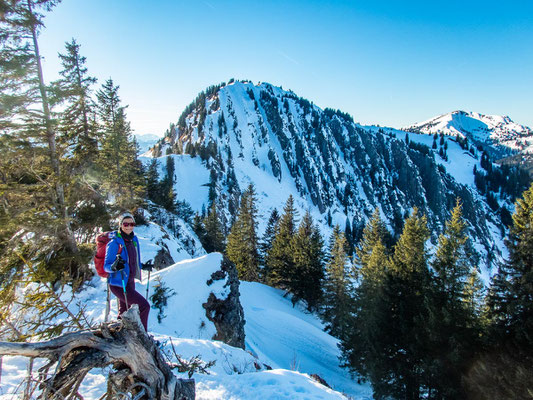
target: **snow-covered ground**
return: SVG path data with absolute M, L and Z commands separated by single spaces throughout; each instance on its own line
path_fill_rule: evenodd
M 533 133 L 529 127 L 514 122 L 508 116 L 490 115 L 485 115 L 475 112 L 455 111 L 450 113 L 444 114 L 419 123 L 408 126 L 402 129 L 411 131 L 415 130 L 427 134 L 443 133 L 444 135 L 451 136 L 469 137 L 479 142 L 492 143 L 507 147 L 511 149 L 528 153 L 533 152 Z
M 149 332 L 163 344 L 166 352 L 172 354 L 172 346 L 181 357 L 187 359 L 199 355 L 204 362 L 217 361 L 208 374 L 195 374 L 197 399 L 344 399 L 343 392 L 355 399 L 371 399 L 372 393 L 369 386 L 359 385 L 349 377 L 347 372 L 339 367 L 337 340 L 324 332 L 321 323 L 317 317 L 292 306 L 291 301 L 283 297 L 283 292 L 258 283 L 241 282 L 240 293 L 246 321 L 246 351 L 211 339 L 216 327 L 206 318 L 202 304 L 212 291 L 220 298 L 227 294 L 222 281 L 216 281 L 208 287 L 205 281 L 220 267 L 221 255 L 216 252 L 196 259 L 183 260 L 168 268 L 151 274 L 150 285 L 152 290 L 158 278 L 176 293 L 168 298 L 168 306 L 165 310 L 166 316 L 161 323 L 157 323 L 157 310 L 151 309 L 149 324 Z M 4 357 L 0 385 L 0 400 L 12 399 L 14 391 L 22 392 L 24 385 L 20 385 L 26 375 L 27 359 L 19 357 Z M 78 296 L 87 307 L 88 315 L 97 322 L 103 322 L 106 292 L 104 280 L 95 277 L 91 284 Z M 94 370 L 89 373 L 80 392 L 86 400 L 97 399 L 105 392 L 107 371 Z M 323 386 L 311 378 L 309 374 L 319 374 L 333 389 Z M 144 295 L 147 281 L 145 276 L 145 282 L 137 284 L 137 290 Z M 116 318 L 116 302 L 113 298 L 111 306 L 112 318 Z M 274 368 L 268 371 L 266 365 Z

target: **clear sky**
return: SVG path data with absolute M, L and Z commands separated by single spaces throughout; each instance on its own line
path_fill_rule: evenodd
M 398 128 L 455 110 L 475 111 L 484 114 L 509 115 L 515 122 L 533 127 L 533 0 L 484 1 L 470 0 L 427 1 L 391 0 L 387 1 L 277 0 L 64 0 L 45 19 L 46 29 L 41 32 L 40 45 L 45 61 L 45 80 L 57 79 L 60 66 L 56 53 L 64 51 L 64 43 L 74 37 L 81 46 L 81 54 L 86 56 L 89 73 L 98 79 L 97 89 L 110 76 L 120 87 L 119 93 L 136 134 L 153 133 L 162 135 L 171 122 L 176 122 L 184 108 L 206 87 L 236 78 L 269 83 L 288 89 L 322 107 L 337 108 L 352 115 L 357 122 Z

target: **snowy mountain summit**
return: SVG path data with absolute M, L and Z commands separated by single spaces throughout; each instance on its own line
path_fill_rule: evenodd
M 488 115 L 473 112 L 457 111 L 449 113 L 432 118 L 426 121 L 408 126 L 402 129 L 406 131 L 427 134 L 442 134 L 450 136 L 456 136 L 467 138 L 477 144 L 493 146 L 500 151 L 500 157 L 506 155 L 518 152 L 529 153 L 533 153 L 533 130 L 526 126 L 518 124 L 511 120 L 508 116 Z
M 515 201 L 504 192 L 489 205 L 486 197 L 476 189 L 474 171 L 482 171 L 481 152 L 475 147 L 466 151 L 452 127 L 484 140 L 492 140 L 492 132 L 501 139 L 526 135 L 529 130 L 511 124 L 510 120 L 493 117 L 475 118 L 467 113 L 452 113 L 447 117 L 450 127 L 432 147 L 434 138 L 424 133 L 446 126 L 445 117 L 407 132 L 399 130 L 357 124 L 349 114 L 328 108 L 322 109 L 291 91 L 265 83 L 254 84 L 248 81 L 230 81 L 230 83 L 212 86 L 198 95 L 152 150 L 151 156 L 163 158 L 172 154 L 184 175 L 175 186 L 177 197 L 190 203 L 196 212 L 208 206 L 207 194 L 216 200 L 228 227 L 238 207 L 241 194 L 251 183 L 257 188 L 259 213 L 265 220 L 274 208 L 281 209 L 291 194 L 301 215 L 309 210 L 325 236 L 329 236 L 334 225 L 349 228 L 355 242 L 360 239 L 364 226 L 377 207 L 394 236 L 401 232 L 404 218 L 416 207 L 427 217 L 429 227 L 433 233 L 441 232 L 458 198 L 462 201 L 464 218 L 468 221 L 469 234 L 482 260 L 491 259 L 503 249 L 498 237 L 503 230 L 500 208 L 508 207 Z M 186 199 L 195 184 L 194 193 L 205 192 L 205 198 Z M 265 228 L 264 221 L 259 221 L 259 234 Z M 197 171 L 193 178 L 187 171 Z M 437 234 L 431 239 L 436 245 Z

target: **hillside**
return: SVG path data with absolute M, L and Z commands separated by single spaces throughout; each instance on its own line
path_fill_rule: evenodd
M 494 260 L 504 253 L 501 238 L 505 231 L 502 214 L 509 214 L 515 198 L 504 190 L 491 197 L 476 188 L 474 169 L 482 171 L 481 154 L 477 149 L 467 150 L 451 135 L 444 134 L 441 142 L 433 149 L 431 136 L 392 129 L 357 125 L 351 116 L 338 110 L 321 109 L 292 92 L 264 83 L 237 82 L 211 87 L 199 95 L 152 150 L 152 156 L 159 157 L 175 153 L 178 177 L 175 189 L 178 197 L 188 201 L 197 212 L 208 205 L 206 196 L 210 187 L 224 216 L 224 223 L 229 226 L 238 204 L 240 194 L 251 182 L 257 187 L 261 234 L 265 221 L 273 208 L 281 209 L 289 195 L 293 195 L 301 215 L 309 208 L 314 219 L 320 223 L 324 234 L 328 237 L 335 223 L 343 228 L 349 225 L 356 242 L 374 209 L 378 207 L 390 230 L 396 235 L 400 232 L 404 218 L 415 206 L 427 215 L 430 228 L 433 232 L 432 243 L 436 243 L 436 233 L 441 231 L 457 198 L 461 200 L 469 231 L 481 265 L 488 272 Z M 190 200 L 191 184 L 196 187 L 192 192 L 205 194 Z
M 241 282 L 241 300 L 244 310 L 246 338 L 246 351 L 211 339 L 216 332 L 215 326 L 207 317 L 203 304 L 211 292 L 222 298 L 228 295 L 224 281 L 217 281 L 209 287 L 206 283 L 211 275 L 220 268 L 221 255 L 214 253 L 200 258 L 184 260 L 151 275 L 150 284 L 151 294 L 160 279 L 176 293 L 169 298 L 162 323 L 157 322 L 157 310 L 152 308 L 149 321 L 150 333 L 162 343 L 167 353 L 172 355 L 172 345 L 178 354 L 186 359 L 199 355 L 206 362 L 215 360 L 216 364 L 209 370 L 210 374 L 195 374 L 197 399 L 239 399 L 262 398 L 318 399 L 345 399 L 338 391 L 346 393 L 357 399 L 371 399 L 371 389 L 367 386 L 362 386 L 350 379 L 349 374 L 338 366 L 339 352 L 336 339 L 323 332 L 321 322 L 314 316 L 292 307 L 291 302 L 279 291 L 257 283 Z M 2 388 L 0 399 L 11 399 L 10 394 L 24 377 L 27 360 L 17 357 L 5 357 L 3 361 Z M 89 315 L 97 321 L 103 322 L 105 302 L 105 281 L 95 277 L 92 283 L 79 295 L 79 299 L 88 305 Z M 105 371 L 92 370 L 79 391 L 87 399 L 98 399 L 106 388 Z M 319 374 L 335 391 L 320 384 L 310 378 L 308 374 Z M 146 231 L 140 235 L 142 247 L 147 245 L 150 232 Z M 116 299 L 111 301 L 112 319 L 116 318 Z M 142 285 L 137 284 L 137 290 L 144 294 L 147 282 L 146 277 Z

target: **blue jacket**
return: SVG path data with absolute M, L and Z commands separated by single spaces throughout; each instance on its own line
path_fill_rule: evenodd
M 110 285 L 122 287 L 122 280 L 126 285 L 130 274 L 129 258 L 124 240 L 119 232 L 110 232 L 109 236 L 111 240 L 107 244 L 104 265 L 104 270 L 110 274 L 108 280 Z M 140 247 L 138 239 L 134 234 L 133 243 L 137 251 L 137 266 L 136 271 L 132 271 L 137 279 L 141 280 L 141 269 L 140 271 L 141 264 Z M 115 260 L 119 250 L 119 245 L 122 246 L 121 258 L 125 260 L 125 268 L 121 271 L 112 272 L 111 267 Z

